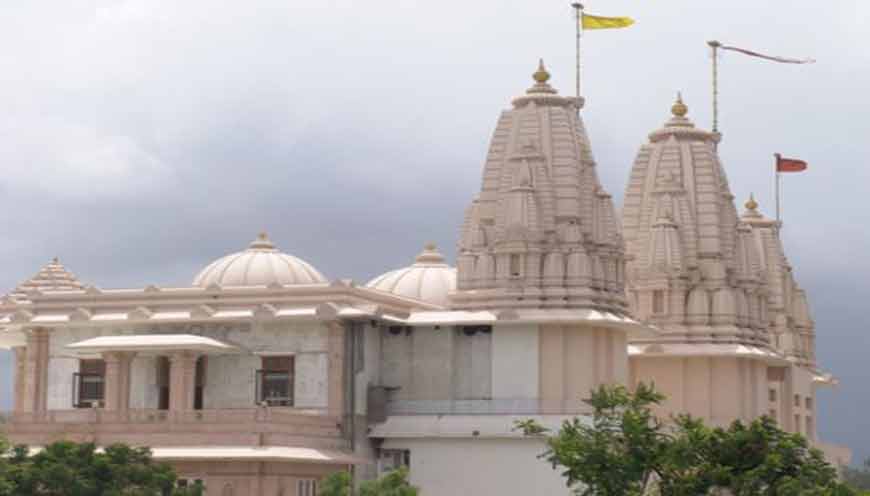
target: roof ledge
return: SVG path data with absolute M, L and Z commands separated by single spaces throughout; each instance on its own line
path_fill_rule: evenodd
M 337 319 L 340 309 L 335 303 L 330 302 L 326 302 L 321 304 L 316 307 L 315 311 L 315 315 L 318 320 L 332 321 Z
M 256 320 L 270 320 L 275 318 L 277 314 L 277 308 L 271 304 L 265 303 L 260 305 L 254 310 L 253 315 Z
M 191 310 L 190 313 L 191 318 L 199 319 L 203 319 L 210 318 L 216 313 L 215 309 L 208 305 L 203 304 L 196 307 Z
M 330 283 L 330 287 L 345 287 L 349 288 L 356 287 L 356 283 L 351 279 L 337 279 Z
M 69 316 L 69 320 L 77 322 L 87 321 L 91 320 L 92 316 L 92 312 L 87 309 L 79 307 L 74 310 Z
M 31 321 L 35 315 L 31 312 L 23 309 L 19 309 L 11 315 L 11 321 L 14 323 L 23 323 Z
M 154 312 L 143 306 L 141 306 L 128 313 L 128 318 L 138 320 L 147 320 L 151 318 Z

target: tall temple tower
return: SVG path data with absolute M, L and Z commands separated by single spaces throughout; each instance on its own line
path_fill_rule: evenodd
M 623 218 L 627 265 L 627 294 L 635 317 L 658 328 L 658 337 L 632 340 L 629 347 L 631 383 L 652 382 L 668 397 L 663 409 L 670 413 L 689 413 L 719 425 L 738 419 L 749 420 L 766 414 L 778 419 L 785 428 L 815 438 L 815 387 L 831 380 L 817 371 L 814 361 L 813 325 L 805 296 L 795 282 L 777 232 L 779 226 L 759 213 L 754 198 L 747 203 L 747 212 L 739 218 L 716 147 L 719 135 L 696 128 L 686 116 L 689 108 L 678 98 L 664 127 L 651 133 L 637 155 L 626 191 Z
M 513 109 L 504 111 L 499 118 L 484 167 L 481 193 L 467 210 L 458 249 L 458 290 L 452 301 L 455 309 L 553 308 L 559 309 L 593 308 L 623 314 L 626 309 L 623 287 L 623 248 L 611 196 L 601 187 L 586 131 L 578 112 L 583 99 L 559 96 L 549 84 L 550 75 L 541 63 L 533 76 L 535 84 L 512 102 Z

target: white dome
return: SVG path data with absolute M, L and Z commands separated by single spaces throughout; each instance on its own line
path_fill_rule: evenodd
M 446 264 L 443 256 L 437 250 L 434 244 L 428 244 L 422 253 L 416 257 L 415 263 L 411 266 L 389 272 L 373 279 L 367 283 L 366 287 L 428 302 L 444 306 L 448 304 L 448 293 L 455 290 L 457 278 L 456 269 Z
M 278 251 L 270 241 L 265 233 L 261 233 L 256 240 L 252 242 L 246 250 L 225 256 L 211 263 L 200 272 L 193 281 L 193 286 L 206 287 L 212 284 L 223 286 L 267 286 L 276 284 L 285 285 L 327 283 L 326 278 L 308 263 L 300 259 Z

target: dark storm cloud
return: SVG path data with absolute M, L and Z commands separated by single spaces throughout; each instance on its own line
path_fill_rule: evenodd
M 311 262 L 331 278 L 350 277 L 360 281 L 410 261 L 425 241 L 436 241 L 451 256 L 464 209 L 479 186 L 482 163 L 498 112 L 528 86 L 538 57 L 544 57 L 553 75 L 553 85 L 568 93 L 573 86 L 573 27 L 567 2 L 482 1 L 252 2 L 126 0 L 120 1 L 4 3 L 0 10 L 0 154 L 0 221 L 5 237 L 0 247 L 0 287 L 12 287 L 56 254 L 86 282 L 105 287 L 186 284 L 207 261 L 245 247 L 258 231 L 266 229 L 280 247 Z M 861 325 L 862 295 L 868 294 L 867 269 L 868 175 L 863 144 L 870 131 L 866 90 L 870 85 L 870 56 L 865 50 L 870 7 L 858 1 L 818 2 L 703 2 L 684 0 L 651 3 L 616 0 L 588 6 L 597 13 L 634 16 L 639 23 L 629 30 L 589 33 L 584 41 L 586 118 L 603 183 L 619 202 L 634 154 L 650 130 L 665 122 L 675 92 L 681 89 L 697 124 L 709 127 L 709 57 L 703 41 L 713 38 L 779 54 L 819 59 L 812 67 L 779 66 L 729 54 L 722 59 L 722 156 L 739 204 L 754 190 L 766 213 L 772 213 L 771 154 L 777 151 L 809 160 L 809 172 L 785 178 L 785 242 L 798 277 L 810 295 L 818 327 L 819 359 L 844 381 L 820 401 L 820 432 L 829 441 L 851 444 L 859 457 L 870 455 L 870 402 L 866 393 L 868 340 Z M 806 36 L 810 25 L 822 36 Z

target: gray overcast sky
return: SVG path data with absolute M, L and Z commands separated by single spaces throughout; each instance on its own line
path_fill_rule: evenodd
M 0 5 L 0 224 L 5 234 L 0 250 L 0 287 L 11 288 L 57 254 L 85 282 L 107 287 L 186 284 L 209 260 L 244 247 L 263 228 L 284 250 L 308 260 L 331 278 L 350 277 L 360 281 L 409 262 L 426 240 L 434 240 L 452 257 L 463 210 L 478 188 L 483 161 L 498 112 L 527 87 L 539 56 L 548 63 L 556 87 L 569 94 L 573 87 L 573 24 L 567 0 L 313 1 L 124 0 L 64 2 L 33 0 Z M 665 121 L 676 91 L 681 90 L 697 125 L 710 124 L 710 57 L 704 41 L 712 39 L 780 55 L 817 58 L 810 67 L 775 64 L 728 53 L 721 59 L 721 154 L 740 205 L 752 190 L 767 213 L 773 210 L 772 152 L 808 160 L 809 172 L 784 177 L 784 239 L 797 275 L 809 293 L 816 320 L 820 362 L 843 380 L 841 388 L 821 393 L 819 428 L 826 441 L 850 444 L 858 459 L 870 455 L 866 314 L 860 313 L 870 286 L 868 280 L 870 168 L 866 164 L 870 76 L 870 1 L 738 0 L 587 1 L 588 13 L 634 16 L 638 23 L 630 29 L 587 33 L 584 58 L 585 117 L 605 187 L 620 201 L 634 155 L 648 133 Z M 9 368 L 6 357 L 3 400 L 8 408 Z

